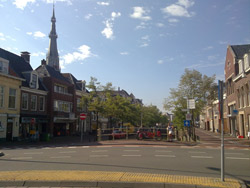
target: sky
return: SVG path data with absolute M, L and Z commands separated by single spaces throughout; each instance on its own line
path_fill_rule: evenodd
M 72 73 L 77 79 L 89 81 L 91 76 L 97 78 L 103 85 L 110 81 L 117 88 L 124 89 L 129 93 L 133 93 L 136 98 L 142 99 L 145 105 L 156 105 L 162 112 L 164 99 L 168 97 L 170 88 L 177 88 L 181 76 L 186 68 L 191 70 L 195 69 L 208 76 L 216 75 L 216 79 L 224 80 L 224 67 L 227 45 L 250 44 L 250 0 L 139 0 L 55 0 L 56 31 L 58 35 L 57 42 L 60 59 L 61 73 Z M 53 0 L 0 0 L 0 47 L 19 55 L 21 51 L 27 51 L 31 53 L 31 64 L 34 70 L 40 65 L 42 59 L 46 59 L 49 43 L 48 35 L 51 29 L 51 20 L 53 8 Z

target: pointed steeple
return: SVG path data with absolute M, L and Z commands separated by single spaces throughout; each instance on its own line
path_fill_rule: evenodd
M 55 68 L 56 70 L 60 71 L 59 61 L 59 57 L 57 47 L 57 37 L 58 37 L 56 33 L 56 26 L 55 24 L 56 20 L 55 16 L 54 3 L 53 6 L 53 14 L 51 20 L 52 24 L 51 25 L 51 30 L 49 36 L 50 39 L 49 48 L 47 55 L 46 61 L 47 65 L 48 65 Z

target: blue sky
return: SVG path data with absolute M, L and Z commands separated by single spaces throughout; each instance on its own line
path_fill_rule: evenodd
M 62 72 L 70 72 L 78 79 L 89 81 L 91 76 L 95 77 L 103 84 L 110 82 L 117 88 L 125 89 L 128 93 L 132 93 L 138 98 L 143 99 L 144 104 L 150 104 L 157 105 L 159 109 L 163 110 L 163 100 L 169 96 L 169 88 L 177 88 L 180 77 L 186 68 L 195 69 L 209 76 L 216 74 L 217 79 L 224 79 L 224 64 L 227 45 L 250 44 L 250 0 L 244 0 L 142 0 L 55 0 L 56 27 L 58 36 L 58 47 Z M 31 55 L 31 64 L 34 69 L 39 66 L 42 59 L 46 59 L 46 55 L 49 44 L 48 34 L 51 28 L 50 20 L 52 15 L 53 0 L 0 0 L 0 47 L 17 54 L 23 51 L 29 51 Z

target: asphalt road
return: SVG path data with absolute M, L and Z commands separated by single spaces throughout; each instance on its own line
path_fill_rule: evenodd
M 24 149 L 20 148 L 14 149 L 1 149 L 5 154 L 0 160 L 1 171 L 28 170 L 74 170 L 97 171 L 112 171 L 133 172 L 165 174 L 199 176 L 220 177 L 220 149 L 216 148 L 202 148 L 181 146 L 177 147 L 165 146 L 147 146 L 126 145 L 122 146 L 83 146 L 61 147 L 30 148 Z M 225 167 L 226 177 L 237 178 L 246 181 L 250 181 L 250 151 L 248 148 L 238 149 L 225 149 Z

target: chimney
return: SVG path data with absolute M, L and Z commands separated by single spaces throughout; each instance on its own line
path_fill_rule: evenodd
M 21 53 L 21 57 L 28 63 L 30 63 L 30 53 L 26 51 L 22 52 Z
M 41 61 L 41 65 L 46 65 L 46 60 L 44 59 L 42 60 Z

